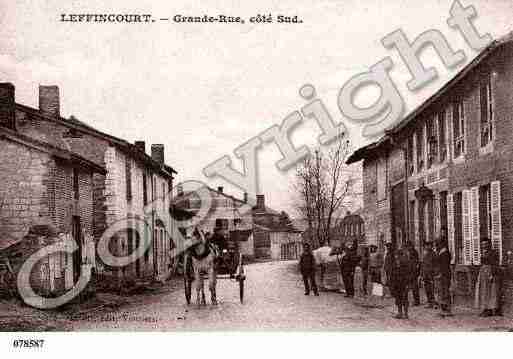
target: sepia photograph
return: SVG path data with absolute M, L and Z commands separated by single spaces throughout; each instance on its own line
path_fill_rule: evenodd
M 6 352 L 45 352 L 45 346 L 67 340 L 66 332 L 81 333 L 67 344 L 97 343 L 106 331 L 131 345 L 142 345 L 151 331 L 151 340 L 179 342 L 182 334 L 193 333 L 190 341 L 210 332 L 213 347 L 219 347 L 217 336 L 243 334 L 242 343 L 255 343 L 258 334 L 297 335 L 290 345 L 317 340 L 349 342 L 355 333 L 370 335 L 354 340 L 362 347 L 380 335 L 437 332 L 454 334 L 492 332 L 499 337 L 513 330 L 513 2 L 507 0 L 392 0 L 338 1 L 334 0 L 194 1 L 125 0 L 57 1 L 0 1 L 0 339 Z M 244 355 L 243 345 L 230 354 Z

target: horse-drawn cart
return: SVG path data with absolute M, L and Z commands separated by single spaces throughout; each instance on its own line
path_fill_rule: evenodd
M 239 240 L 239 231 L 231 231 L 229 236 L 226 237 L 226 248 L 216 248 L 213 257 L 213 273 L 209 274 L 207 268 L 203 271 L 199 270 L 195 270 L 193 262 L 199 263 L 193 248 L 187 251 L 184 256 L 183 268 L 184 276 L 184 291 L 187 304 L 191 303 L 192 286 L 196 276 L 201 276 L 200 281 L 201 290 L 203 290 L 203 279 L 209 279 L 213 305 L 217 303 L 215 291 L 215 287 L 217 279 L 223 279 L 232 280 L 239 283 L 239 292 L 240 302 L 243 303 L 244 293 L 244 282 L 246 278 L 244 270 L 243 258 L 240 251 Z M 205 302 L 204 295 L 202 291 L 202 301 Z M 206 243 L 207 247 L 213 245 L 210 243 Z M 209 259 L 205 255 L 205 260 Z

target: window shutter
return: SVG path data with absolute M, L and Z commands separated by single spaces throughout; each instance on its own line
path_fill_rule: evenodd
M 474 265 L 480 265 L 481 254 L 480 247 L 480 234 L 479 211 L 479 187 L 476 186 L 471 189 L 471 227 L 472 249 L 472 261 Z
M 500 264 L 502 264 L 502 236 L 501 213 L 501 198 L 500 181 L 494 181 L 490 183 L 491 195 L 491 218 L 492 248 L 498 252 Z
M 470 190 L 462 190 L 462 207 L 463 245 L 463 264 L 468 265 L 472 264 L 472 257 L 471 218 L 471 211 L 470 209 L 471 205 Z
M 55 289 L 55 280 L 56 276 L 55 274 L 56 270 L 55 266 L 56 266 L 55 254 L 51 254 L 48 256 L 49 276 L 49 280 L 50 290 L 53 292 Z
M 454 221 L 454 207 L 453 194 L 449 193 L 447 196 L 447 226 L 448 246 L 451 253 L 451 263 L 454 264 L 456 256 L 455 250 Z
M 74 257 L 73 259 L 73 254 L 69 252 L 68 251 L 65 255 L 67 256 L 67 260 L 66 263 L 67 265 L 65 269 L 65 288 L 68 289 L 72 288 L 74 283 L 73 282 L 73 263 Z M 72 235 L 70 233 L 66 234 L 64 239 L 65 243 L 66 249 L 70 251 L 73 241 Z
M 440 232 L 440 220 L 441 222 L 440 215 L 440 200 L 438 195 L 433 201 L 433 228 L 434 232 L 432 236 L 433 240 Z

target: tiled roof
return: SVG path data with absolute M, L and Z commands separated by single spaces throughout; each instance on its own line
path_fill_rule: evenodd
M 396 133 L 402 129 L 417 118 L 421 113 L 438 100 L 450 90 L 474 69 L 479 65 L 500 47 L 505 44 L 513 43 L 513 31 L 501 38 L 493 41 L 483 50 L 466 66 L 456 75 L 430 97 L 419 106 L 408 114 L 406 117 L 393 127 L 385 132 L 385 135 L 375 142 L 360 148 L 353 153 L 347 160 L 346 163 L 349 164 L 362 160 L 369 154 L 377 149 L 390 144 L 390 134 Z

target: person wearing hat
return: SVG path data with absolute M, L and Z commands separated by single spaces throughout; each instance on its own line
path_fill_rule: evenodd
M 301 255 L 299 263 L 300 271 L 301 272 L 305 288 L 305 295 L 310 295 L 310 287 L 313 291 L 315 296 L 318 296 L 318 290 L 315 279 L 315 273 L 316 265 L 314 256 L 308 243 L 303 243 L 303 252 Z
M 433 248 L 433 243 L 430 241 L 426 241 L 424 245 L 422 262 L 421 265 L 421 279 L 422 277 L 428 304 L 427 302 L 426 308 L 432 308 L 436 305 L 434 294 L 434 282 L 435 268 L 436 254 Z

